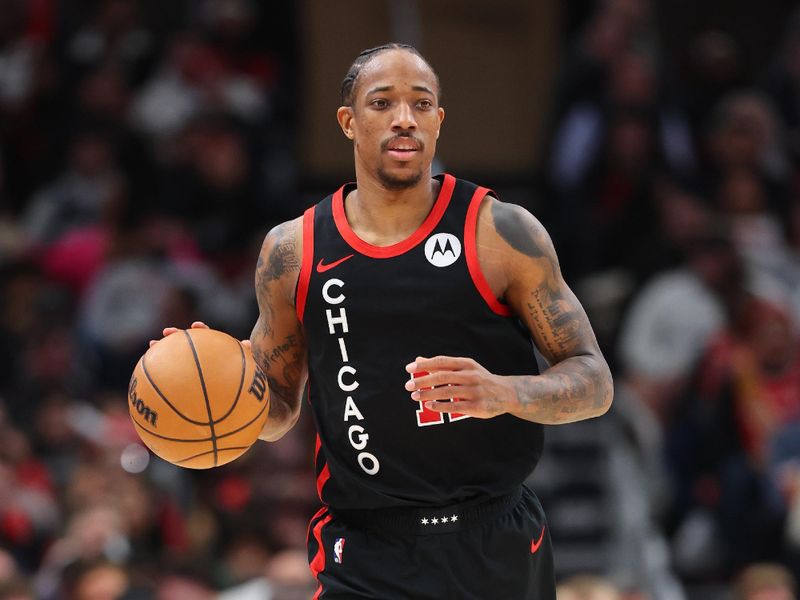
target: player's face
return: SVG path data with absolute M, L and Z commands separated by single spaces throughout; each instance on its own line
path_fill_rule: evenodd
M 404 50 L 389 50 L 375 56 L 362 70 L 356 82 L 352 107 L 340 107 L 337 117 L 346 136 L 354 141 L 355 156 L 357 173 L 364 172 L 376 175 L 381 184 L 388 189 L 402 189 L 413 187 L 425 176 L 430 176 L 430 168 L 444 113 L 437 100 L 438 88 L 436 78 L 429 66 L 415 54 Z

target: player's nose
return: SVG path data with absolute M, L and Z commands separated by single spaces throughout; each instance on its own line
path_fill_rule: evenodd
M 395 111 L 392 125 L 393 129 L 415 129 L 417 126 L 412 106 L 405 102 L 399 102 Z

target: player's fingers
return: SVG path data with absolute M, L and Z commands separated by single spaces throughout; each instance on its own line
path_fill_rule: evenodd
M 427 401 L 424 405 L 426 409 L 436 412 L 456 413 L 473 417 L 482 418 L 489 418 L 495 416 L 488 411 L 483 402 L 479 400 L 465 400 L 467 399 L 453 402 L 443 401 Z
M 191 323 L 191 328 L 204 329 L 209 329 L 208 325 L 201 321 L 195 321 Z
M 405 385 L 405 389 L 409 391 L 451 384 L 456 385 L 470 384 L 474 383 L 474 374 L 470 371 L 440 371 L 431 373 L 423 372 L 412 373 L 412 377 Z
M 453 401 L 444 400 L 440 401 L 431 400 L 424 402 L 424 407 L 437 412 L 443 412 L 452 413 L 450 412 L 464 413 L 465 410 L 469 410 L 473 402 L 461 400 L 453 402 Z
M 178 327 L 165 327 L 162 331 L 162 335 L 165 337 L 174 333 L 178 331 Z
M 472 359 L 461 357 L 443 356 L 429 357 L 418 357 L 411 363 L 406 366 L 406 371 L 412 373 L 422 371 L 432 372 L 442 370 L 452 370 L 454 371 L 469 368 L 475 364 Z
M 473 399 L 475 396 L 475 389 L 471 386 L 449 385 L 447 386 L 442 386 L 431 389 L 416 390 L 411 395 L 411 400 L 426 402 L 436 400 L 449 400 L 453 398 L 464 399 Z
M 248 349 L 252 349 L 251 342 L 249 339 L 245 339 L 247 340 L 242 340 L 241 342 L 244 347 Z

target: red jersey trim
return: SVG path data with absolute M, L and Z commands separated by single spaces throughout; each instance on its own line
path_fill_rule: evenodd
M 301 267 L 299 275 L 297 292 L 296 297 L 296 312 L 301 325 L 303 322 L 304 313 L 310 280 L 313 267 L 314 245 L 314 213 L 315 207 L 313 206 L 305 211 L 303 217 L 303 247 Z
M 490 190 L 484 187 L 478 187 L 470 201 L 467 213 L 464 233 L 465 257 L 471 278 L 477 290 L 492 311 L 499 315 L 506 317 L 514 316 L 512 310 L 496 298 L 481 269 L 478 257 L 476 240 L 477 230 L 477 222 L 479 210 L 482 201 Z
M 326 463 L 322 470 L 317 478 L 317 490 L 320 501 L 324 502 L 322 495 L 323 489 L 325 485 L 330 478 L 330 473 L 328 464 Z
M 353 249 L 364 255 L 374 258 L 390 258 L 398 256 L 413 248 L 426 238 L 434 229 L 444 214 L 449 204 L 455 184 L 455 177 L 445 173 L 438 196 L 429 214 L 417 230 L 406 239 L 389 246 L 376 246 L 363 241 L 351 228 L 347 221 L 344 207 L 343 186 L 333 195 L 332 208 L 335 224 L 341 236 Z
M 330 478 L 330 470 L 327 461 L 317 477 L 316 486 L 319 499 L 323 502 L 322 494 L 324 486 Z M 319 454 L 321 447 L 321 440 L 318 433 L 316 436 L 315 451 L 314 459 L 316 464 L 319 459 Z
M 325 569 L 325 556 L 322 538 L 322 528 L 332 519 L 332 515 L 328 514 L 318 522 L 313 528 L 312 534 L 317 544 L 317 550 L 309 565 L 312 573 L 318 583 L 318 587 L 312 600 L 317 600 L 323 591 L 321 582 L 319 580 L 319 574 Z M 324 507 L 314 515 L 312 521 L 322 515 L 326 508 Z

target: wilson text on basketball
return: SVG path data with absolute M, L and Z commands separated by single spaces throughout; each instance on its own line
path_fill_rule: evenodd
M 135 377 L 131 379 L 128 393 L 130 404 L 136 410 L 138 414 L 142 416 L 145 422 L 149 422 L 155 427 L 157 427 L 157 412 L 146 405 L 144 401 L 139 397 L 138 397 L 136 392 L 137 382 L 137 378 Z

